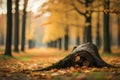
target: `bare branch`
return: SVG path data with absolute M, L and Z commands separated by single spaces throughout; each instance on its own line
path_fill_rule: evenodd
M 77 0 L 79 3 L 84 4 L 85 4 L 85 3 L 79 0 Z
M 72 3 L 71 4 L 78 13 L 84 16 L 86 16 L 85 13 L 81 12 L 75 5 L 76 4 Z
M 109 10 L 110 9 L 106 9 L 104 10 L 90 10 L 93 12 L 103 12 L 107 14 L 109 13 L 120 14 L 120 10 L 118 9 L 119 10 L 115 9 Z
M 120 10 L 114 9 L 112 10 L 106 9 L 105 8 L 104 13 L 108 14 L 106 13 L 111 13 L 120 14 Z

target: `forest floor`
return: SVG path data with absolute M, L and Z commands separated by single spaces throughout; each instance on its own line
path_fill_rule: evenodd
M 33 72 L 31 70 L 44 68 L 45 67 L 50 65 L 58 61 L 63 58 L 71 52 L 72 51 L 66 51 L 68 52 L 58 50 L 56 49 L 48 49 L 42 48 L 40 49 L 35 49 L 27 50 L 23 53 L 24 52 L 14 53 L 13 51 L 13 58 L 7 57 L 9 56 L 4 56 L 3 53 L 4 50 L 0 50 L 0 80 L 120 80 L 120 68 L 109 68 L 105 67 L 103 68 L 99 68 L 91 67 L 93 68 L 88 68 L 84 66 L 80 68 L 76 68 L 72 67 L 66 69 L 62 69 L 56 70 L 58 69 L 53 69 L 49 71 L 45 71 Z M 120 53 L 118 49 L 116 53 L 115 51 L 117 50 L 114 50 L 115 53 L 111 54 L 101 54 L 102 59 L 106 62 L 112 65 L 120 67 Z M 23 71 L 23 70 L 27 70 L 28 71 Z

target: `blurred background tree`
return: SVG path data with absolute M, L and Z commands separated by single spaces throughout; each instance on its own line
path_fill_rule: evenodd
M 14 51 L 17 52 L 19 51 L 19 0 L 15 0 L 15 14 L 14 12 L 15 16 L 15 18 L 14 21 L 15 19 L 14 24 Z
M 12 0 L 8 0 L 7 3 L 7 25 L 6 38 L 6 42 L 5 51 L 5 55 L 12 56 L 12 52 L 11 54 L 12 50 Z
M 22 31 L 21 44 L 21 51 L 24 51 L 25 49 L 25 42 L 26 36 L 25 38 L 26 33 L 25 35 L 26 31 L 26 18 L 27 12 L 26 11 L 28 0 L 24 0 L 24 7 L 23 12 L 23 16 L 22 20 L 23 18 L 22 23 Z
M 6 47 L 6 49 L 5 53 L 11 55 L 11 53 L 7 53 L 6 51 L 11 52 L 12 48 L 12 44 L 14 46 L 13 48 L 15 52 L 18 52 L 20 47 L 21 47 L 21 51 L 25 51 L 25 47 L 26 48 L 45 47 L 48 47 L 57 48 L 61 50 L 68 50 L 72 48 L 74 46 L 76 46 L 82 43 L 88 42 L 92 42 L 96 44 L 100 50 L 101 49 L 102 49 L 104 53 L 111 53 L 111 49 L 115 48 L 119 48 L 120 44 L 120 30 L 119 26 L 120 22 L 120 17 L 118 16 L 120 13 L 120 6 L 118 5 L 120 1 L 112 0 L 70 0 L 72 1 L 66 0 L 46 0 L 42 1 L 36 0 L 37 1 L 31 0 L 12 0 L 10 3 L 8 0 L 0 0 L 0 45 Z M 7 8 L 6 4 L 9 2 L 9 6 Z M 12 8 L 11 10 L 11 6 L 12 4 Z

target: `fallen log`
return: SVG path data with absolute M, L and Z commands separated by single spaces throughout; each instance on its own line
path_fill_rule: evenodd
M 102 60 L 98 52 L 98 50 L 96 46 L 92 43 L 84 43 L 86 44 L 82 44 L 76 47 L 75 47 L 71 53 L 72 54 L 70 54 L 63 59 L 52 65 L 42 69 L 36 70 L 32 70 L 35 71 L 39 71 L 50 70 L 55 68 L 56 69 L 67 68 L 72 66 L 75 67 L 76 65 L 80 67 L 82 66 L 93 67 L 99 67 L 97 68 L 106 67 L 115 67 L 113 66 L 109 64 L 108 64 Z

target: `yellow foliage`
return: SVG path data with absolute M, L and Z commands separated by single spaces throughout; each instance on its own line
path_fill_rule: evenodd
M 51 41 L 53 41 L 59 38 L 64 36 L 66 34 L 65 29 L 65 27 L 69 27 L 69 35 L 72 37 L 76 37 L 76 35 L 81 35 L 81 32 L 79 31 L 81 27 L 81 31 L 82 30 L 82 26 L 83 28 L 85 22 L 85 18 L 79 14 L 74 10 L 73 6 L 71 6 L 71 3 L 72 2 L 74 2 L 78 8 L 80 6 L 80 7 L 83 11 L 84 7 L 85 6 L 82 6 L 77 3 L 76 0 L 73 0 L 70 2 L 69 0 L 48 0 L 48 2 L 43 5 L 44 10 L 46 5 L 47 7 L 48 8 L 44 11 L 49 12 L 50 12 L 51 15 L 48 17 L 47 22 L 51 24 L 47 24 L 47 27 L 43 41 L 45 43 Z
M 65 32 L 63 28 L 61 28 L 63 27 L 56 24 L 52 24 L 50 25 L 48 26 L 50 27 L 47 27 L 44 38 L 43 39 L 44 44 L 45 43 L 51 41 L 53 41 L 59 38 L 64 36 Z
M 31 17 L 32 13 L 28 13 L 27 17 L 28 15 L 27 21 L 27 25 L 26 34 L 26 38 L 27 40 L 32 39 L 33 39 L 34 35 L 35 27 L 35 19 L 34 21 L 33 17 L 32 15 Z
M 1 14 L 0 17 L 0 34 L 5 34 L 6 26 L 6 15 L 5 14 Z

